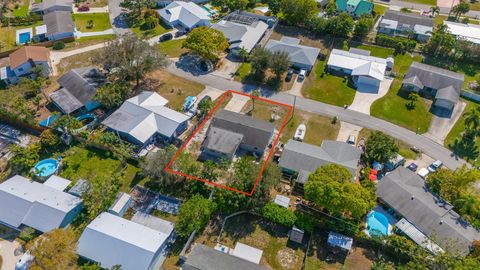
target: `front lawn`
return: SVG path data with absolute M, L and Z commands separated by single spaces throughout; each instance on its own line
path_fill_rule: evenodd
M 94 32 L 103 31 L 111 28 L 110 20 L 108 13 L 86 13 L 82 14 L 73 14 L 73 20 L 77 29 L 82 32 Z M 93 22 L 90 26 L 89 23 L 91 21 Z
M 113 40 L 117 38 L 115 34 L 110 34 L 106 35 L 102 35 L 94 36 L 83 37 L 75 40 L 71 42 L 65 43 L 65 47 L 62 51 L 66 51 L 80 48 L 92 45 L 109 41 Z
M 236 81 L 243 82 L 248 75 L 250 74 L 251 70 L 251 64 L 248 62 L 243 62 L 238 69 L 235 74 L 235 76 L 234 78 Z
M 427 5 L 431 6 L 435 6 L 437 5 L 436 0 L 404 0 L 402 1 L 414 3 Z
M 478 160 L 480 145 L 480 137 L 477 137 L 474 142 L 466 143 L 462 142 L 462 135 L 466 128 L 465 127 L 464 118 L 465 120 L 465 113 L 466 113 L 480 106 L 479 104 L 472 101 L 463 99 L 462 101 L 466 102 L 467 104 L 462 116 L 458 120 L 447 136 L 444 142 L 444 145 L 453 151 L 458 156 L 465 159 L 470 162 L 476 166 L 480 166 L 480 161 Z
M 131 27 L 131 29 L 134 33 L 143 38 L 149 38 L 162 35 L 163 34 L 169 31 L 169 30 L 164 27 L 160 24 L 158 24 L 155 28 L 151 29 L 145 29 L 143 25 L 138 25 Z
M 161 53 L 165 53 L 167 55 L 171 58 L 177 58 L 181 56 L 183 54 L 189 51 L 188 49 L 182 48 L 182 45 L 184 41 L 184 39 L 177 39 L 175 40 L 171 40 L 159 43 L 157 46 Z
M 58 75 L 62 75 L 72 69 L 77 68 L 93 65 L 94 65 L 93 60 L 93 59 L 96 55 L 99 52 L 95 51 L 89 51 L 87 52 L 81 53 L 76 55 L 70 56 L 62 59 L 60 63 L 58 63 L 57 67 Z
M 323 140 L 336 140 L 340 127 L 340 121 L 338 121 L 334 124 L 332 123 L 332 119 L 303 111 L 295 110 L 293 118 L 290 119 L 281 135 L 282 142 L 287 143 L 289 139 L 292 139 L 298 126 L 302 123 L 306 125 L 306 129 L 305 136 L 303 142 L 316 145 L 321 145 Z
M 350 105 L 353 101 L 356 93 L 356 90 L 349 85 L 349 81 L 342 77 L 332 75 L 324 72 L 325 68 L 325 61 L 317 61 L 310 74 L 305 80 L 305 82 L 302 88 L 302 93 L 304 97 L 326 103 L 338 106 Z

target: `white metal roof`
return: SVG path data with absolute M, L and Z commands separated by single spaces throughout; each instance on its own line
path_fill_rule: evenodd
M 158 252 L 162 247 L 169 235 L 106 212 L 104 212 L 89 224 L 80 237 L 77 249 L 78 254 L 83 257 L 99 263 L 104 267 L 109 268 L 115 265 L 121 265 L 123 270 L 150 270 L 155 263 Z
M 433 242 L 424 234 L 419 230 L 412 224 L 407 220 L 403 218 L 395 224 L 396 227 L 404 233 L 416 243 L 421 246 L 425 248 L 431 252 L 435 254 L 440 252 L 441 253 L 445 252 L 444 251 L 443 249 Z
M 239 242 L 237 242 L 235 246 L 235 247 L 231 253 L 231 255 L 238 257 L 257 264 L 260 262 L 263 252 L 262 250 L 249 246 Z
M 70 185 L 71 181 L 64 178 L 60 177 L 56 175 L 51 175 L 44 183 L 44 185 L 48 186 L 60 191 L 65 191 L 66 188 Z
M 35 35 L 37 35 L 46 34 L 47 32 L 47 27 L 44 23 L 43 25 L 37 26 L 35 28 Z
M 0 221 L 14 227 L 18 227 L 22 224 L 29 226 L 40 231 L 45 232 L 60 227 L 66 216 L 80 204 L 82 200 L 79 198 L 46 185 L 41 184 L 30 180 L 21 176 L 17 175 L 0 184 L 0 205 L 4 206 L 0 208 Z
M 144 107 L 145 108 L 151 108 L 163 106 L 167 105 L 168 101 L 168 100 L 161 96 L 153 92 L 149 91 L 145 91 L 140 94 L 131 98 L 130 97 L 127 101 L 133 104 Z
M 353 75 L 364 76 L 368 76 L 374 78 L 378 80 L 383 80 L 387 64 L 386 59 L 371 56 L 363 55 L 337 49 L 333 49 L 328 60 L 327 65 L 332 66 L 338 67 L 347 70 L 351 70 Z
M 282 195 L 277 194 L 274 201 L 276 204 L 281 206 L 287 208 L 290 206 L 290 198 Z
M 159 15 L 165 20 L 172 23 L 178 20 L 188 27 L 192 28 L 199 22 L 203 20 L 211 20 L 210 13 L 198 5 L 192 2 L 175 1 L 171 3 L 164 8 L 158 11 Z
M 448 28 L 449 32 L 454 35 L 458 38 L 464 39 L 477 44 L 480 44 L 480 26 L 478 25 L 471 24 L 455 23 L 457 22 L 444 21 L 444 23 Z
M 109 211 L 115 213 L 115 214 L 119 214 L 125 206 L 131 202 L 131 196 L 126 193 L 122 192 L 121 192 L 117 198 L 114 204 L 110 207 Z

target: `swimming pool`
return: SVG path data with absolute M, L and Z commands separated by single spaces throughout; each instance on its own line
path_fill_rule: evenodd
M 58 161 L 52 158 L 48 158 L 50 159 L 45 159 L 39 162 L 35 165 L 34 169 L 36 173 L 36 176 L 45 177 L 49 176 L 55 173 L 58 168 Z
M 26 33 L 20 33 L 19 36 L 19 44 L 23 44 L 29 41 L 30 41 L 30 33 L 28 32 L 24 32 Z
M 370 236 L 376 235 L 377 236 L 383 236 L 381 235 L 387 236 L 389 233 L 389 225 L 387 217 L 383 214 L 379 212 L 373 211 L 367 215 L 367 229 Z

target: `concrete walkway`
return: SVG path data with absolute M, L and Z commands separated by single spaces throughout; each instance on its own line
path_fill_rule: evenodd
M 115 33 L 113 29 L 111 28 L 103 31 L 89 32 L 85 32 L 75 31 L 75 36 L 76 38 L 89 37 L 93 36 L 110 35 L 114 35 Z
M 75 7 L 75 3 L 73 6 L 72 4 L 73 9 L 73 13 L 76 14 L 80 14 L 97 13 L 107 13 L 109 12 L 109 8 L 108 5 L 103 7 L 91 7 L 90 6 L 89 11 L 78 11 L 78 8 Z
M 18 242 L 17 242 L 13 240 L 8 240 L 0 239 L 0 256 L 1 256 L 3 260 L 3 264 L 2 265 L 1 270 L 14 270 L 16 264 L 23 254 L 15 255 L 15 250 L 22 247 L 21 246 Z

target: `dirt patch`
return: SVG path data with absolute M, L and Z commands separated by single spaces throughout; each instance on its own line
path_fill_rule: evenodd
M 289 248 L 285 248 L 277 252 L 277 260 L 281 266 L 285 269 L 293 269 L 297 263 L 299 259 L 295 251 Z

